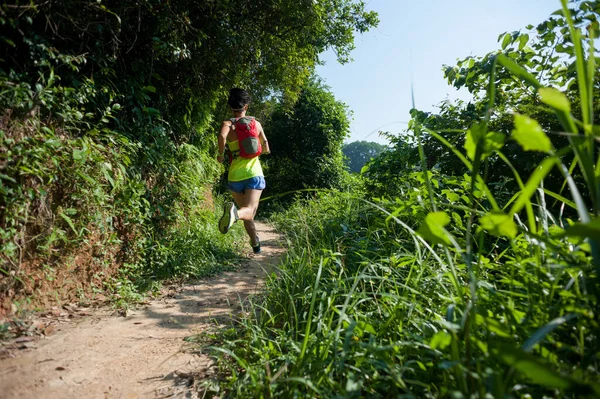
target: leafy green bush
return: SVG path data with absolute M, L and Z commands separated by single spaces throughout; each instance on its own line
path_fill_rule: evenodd
M 74 0 L 35 2 L 17 0 L 0 5 L 0 148 L 0 298 L 1 312 L 10 310 L 11 301 L 20 296 L 70 298 L 69 292 L 53 292 L 59 288 L 85 294 L 107 288 L 121 292 L 123 297 L 135 298 L 135 289 L 153 285 L 151 279 L 176 275 L 199 276 L 214 271 L 233 257 L 232 236 L 222 237 L 215 233 L 213 187 L 223 169 L 214 161 L 215 137 L 227 88 L 236 85 L 250 87 L 257 106 L 277 92 L 293 103 L 324 48 L 336 48 L 341 62 L 346 61 L 356 32 L 363 32 L 377 24 L 376 14 L 365 10 L 364 3 L 348 0 L 319 3 L 245 2 L 215 2 L 142 0 L 133 4 L 113 0 L 83 3 Z

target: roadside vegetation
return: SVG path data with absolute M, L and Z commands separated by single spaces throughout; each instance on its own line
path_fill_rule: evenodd
M 141 0 L 133 2 L 56 0 L 44 1 L 14 0 L 0 4 L 0 267 L 0 317 L 56 304 L 110 297 L 123 307 L 166 278 L 201 277 L 228 267 L 240 251 L 233 245 L 237 234 L 222 236 L 215 227 L 222 200 L 222 166 L 216 162 L 216 133 L 222 120 L 229 116 L 225 98 L 230 87 L 248 87 L 253 97 L 252 113 L 265 119 L 275 98 L 291 107 L 323 51 L 334 48 L 340 62 L 348 61 L 355 34 L 364 32 L 377 23 L 377 17 L 359 2 L 332 0 L 317 2 L 246 2 Z

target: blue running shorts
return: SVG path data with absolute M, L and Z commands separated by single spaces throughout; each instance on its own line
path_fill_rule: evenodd
M 246 189 L 263 190 L 266 186 L 265 180 L 263 176 L 257 176 L 245 180 L 232 182 L 233 181 L 228 181 L 228 189 L 236 193 L 244 193 Z

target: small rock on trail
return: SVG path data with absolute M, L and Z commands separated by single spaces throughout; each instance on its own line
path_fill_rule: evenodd
M 190 381 L 212 375 L 212 363 L 209 357 L 196 351 L 191 351 L 183 339 L 229 321 L 231 314 L 239 310 L 241 300 L 260 289 L 265 273 L 273 271 L 285 249 L 280 244 L 281 237 L 268 225 L 257 222 L 258 234 L 261 238 L 262 253 L 251 257 L 238 271 L 225 273 L 216 277 L 186 284 L 173 292 L 149 303 L 147 307 L 136 310 L 123 317 L 111 316 L 109 311 L 99 311 L 86 318 L 63 324 L 51 336 L 36 342 L 36 346 L 16 353 L 16 357 L 0 360 L 0 396 L 5 399 L 14 398 L 66 398 L 127 398 L 194 397 L 188 386 Z

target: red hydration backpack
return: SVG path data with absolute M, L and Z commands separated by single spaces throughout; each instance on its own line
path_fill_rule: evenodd
M 258 130 L 256 126 L 256 122 L 254 117 L 243 117 L 241 118 L 235 118 L 231 120 L 235 127 L 237 134 L 240 149 L 239 156 L 245 158 L 254 158 L 260 155 L 262 151 L 262 147 L 259 138 Z

